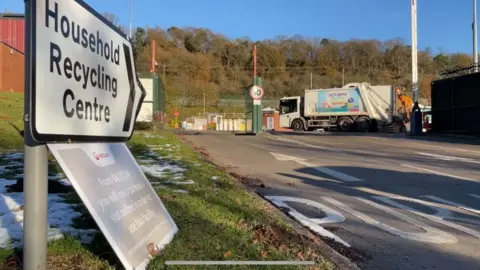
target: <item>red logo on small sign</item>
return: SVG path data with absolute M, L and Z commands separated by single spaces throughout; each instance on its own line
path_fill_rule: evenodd
M 109 157 L 108 153 L 102 153 L 96 154 L 98 153 L 93 152 L 93 155 L 96 160 L 100 160 L 100 159 Z

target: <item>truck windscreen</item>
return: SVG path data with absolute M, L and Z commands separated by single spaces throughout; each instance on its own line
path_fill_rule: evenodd
M 298 108 L 297 107 L 297 99 L 291 99 L 289 100 L 281 100 L 280 102 L 280 106 L 281 114 L 285 114 L 290 113 L 297 112 Z

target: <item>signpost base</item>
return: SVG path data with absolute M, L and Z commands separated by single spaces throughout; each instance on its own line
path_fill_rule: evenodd
M 23 255 L 24 261 L 23 269 L 28 270 L 32 269 L 41 270 L 46 270 L 47 252 L 47 238 L 48 222 L 47 218 L 48 202 L 48 154 L 46 145 L 39 145 L 31 146 L 25 145 L 24 150 L 24 225 L 23 230 L 24 246 Z
M 255 104 L 255 100 L 254 102 L 253 109 L 253 117 L 252 121 L 253 125 L 253 133 L 258 134 L 262 132 L 262 106 L 259 100 L 258 102 L 259 104 Z
M 411 136 L 422 136 L 423 134 L 422 128 L 423 124 L 422 117 L 422 113 L 419 108 L 418 103 L 415 103 L 415 104 L 412 111 L 411 118 L 411 125 L 410 129 L 411 133 Z

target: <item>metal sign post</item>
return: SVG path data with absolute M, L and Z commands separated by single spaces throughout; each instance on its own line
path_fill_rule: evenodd
M 34 42 L 31 35 L 33 25 L 33 21 L 27 19 L 25 25 L 25 39 L 27 47 L 25 51 L 25 64 L 24 68 L 25 76 L 24 111 L 24 212 L 24 225 L 23 229 L 24 247 L 23 253 L 24 259 L 24 269 L 32 269 L 45 270 L 47 257 L 47 234 L 48 224 L 47 220 L 48 200 L 48 154 L 46 145 L 37 143 L 32 139 L 30 127 L 31 121 L 31 90 L 32 86 L 31 73 L 32 60 L 31 47 Z M 26 19 L 32 16 L 32 0 L 25 0 L 25 13 Z
M 253 76 L 254 74 L 253 80 L 253 84 L 250 90 L 250 96 L 253 100 L 252 117 L 252 131 L 255 135 L 262 131 L 262 109 L 261 100 L 264 94 L 264 89 L 261 87 L 262 83 L 261 78 L 257 77 L 257 50 L 256 45 L 254 45 L 253 52 Z
M 261 133 L 263 124 L 262 117 L 263 117 L 262 112 L 262 107 L 261 100 L 264 94 L 264 90 L 261 86 L 262 82 L 261 83 L 261 78 L 255 76 L 253 85 L 250 89 L 250 95 L 253 100 L 252 121 L 252 132 L 255 134 Z

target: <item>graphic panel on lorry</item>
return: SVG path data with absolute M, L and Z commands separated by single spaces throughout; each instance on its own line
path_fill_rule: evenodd
M 321 113 L 326 113 L 353 112 L 360 112 L 360 95 L 357 89 L 349 89 L 347 90 L 342 90 L 322 91 L 317 93 L 317 101 L 316 112 Z

